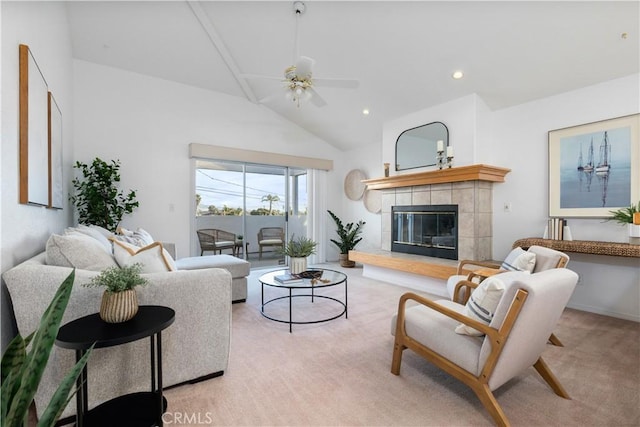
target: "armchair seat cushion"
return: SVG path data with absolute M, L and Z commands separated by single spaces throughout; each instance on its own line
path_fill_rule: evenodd
M 479 357 L 483 342 L 483 338 L 456 334 L 455 329 L 459 322 L 425 306 L 417 305 L 406 309 L 405 318 L 406 334 L 474 375 L 479 375 Z M 436 303 L 462 314 L 465 306 L 448 300 L 437 300 Z M 391 324 L 391 332 L 395 334 L 397 316 L 393 316 Z
M 283 244 L 283 241 L 279 239 L 263 239 L 265 240 L 260 240 L 259 243 L 261 245 L 279 245 Z

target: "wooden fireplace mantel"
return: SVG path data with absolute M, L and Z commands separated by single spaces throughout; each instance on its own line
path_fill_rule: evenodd
M 510 172 L 511 169 L 481 164 L 474 165 L 448 168 L 439 170 L 407 174 L 397 175 L 386 177 L 363 180 L 369 190 L 377 190 L 433 184 L 472 181 L 504 182 L 506 174 Z

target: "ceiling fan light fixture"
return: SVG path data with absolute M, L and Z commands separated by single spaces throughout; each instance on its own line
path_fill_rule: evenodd
M 309 57 L 299 55 L 298 42 L 298 22 L 301 16 L 305 13 L 306 7 L 304 3 L 300 1 L 295 1 L 293 7 L 295 18 L 294 49 L 293 64 L 284 70 L 284 79 L 276 77 L 253 75 L 240 75 L 246 78 L 265 78 L 271 80 L 279 80 L 283 83 L 283 88 L 286 99 L 291 100 L 299 107 L 303 103 L 310 100 L 311 103 L 317 107 L 323 107 L 328 104 L 315 90 L 314 85 L 335 87 L 352 89 L 358 87 L 358 80 L 323 78 L 313 80 L 313 71 L 315 60 Z M 263 99 L 265 100 L 273 97 L 268 97 Z

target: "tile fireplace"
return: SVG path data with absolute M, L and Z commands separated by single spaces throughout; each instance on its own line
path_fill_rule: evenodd
M 458 259 L 458 205 L 447 204 L 445 205 L 422 205 L 392 206 L 392 218 L 391 251 L 421 255 L 454 260 Z

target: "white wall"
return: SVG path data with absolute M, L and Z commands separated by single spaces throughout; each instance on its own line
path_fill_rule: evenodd
M 391 164 L 390 175 L 415 173 L 434 169 L 434 166 L 400 171 L 395 171 L 395 144 L 398 137 L 405 130 L 432 122 L 439 121 L 447 126 L 449 134 L 449 145 L 454 147 L 454 166 L 474 164 L 478 162 L 476 158 L 476 138 L 480 135 L 486 139 L 486 132 L 478 133 L 477 128 L 479 110 L 484 112 L 487 106 L 477 95 L 473 94 L 446 103 L 419 111 L 384 123 L 383 131 L 382 160 Z M 431 159 L 425 159 L 426 164 L 435 163 L 435 157 Z
M 504 255 L 512 242 L 521 237 L 541 236 L 548 216 L 548 131 L 638 113 L 640 106 L 640 75 L 634 75 L 494 112 L 494 141 L 499 150 L 492 150 L 495 164 L 509 167 L 513 169 L 506 177 L 506 183 L 494 185 L 494 255 L 499 257 Z M 628 242 L 627 229 L 612 222 L 605 222 L 601 219 L 568 219 L 575 240 L 597 240 L 619 242 Z M 504 213 L 502 206 L 507 201 L 512 203 L 512 213 Z
M 371 213 L 365 207 L 362 199 L 353 201 L 347 198 L 344 193 L 344 181 L 347 174 L 354 169 L 361 169 L 367 178 L 377 178 L 384 175 L 384 168 L 381 153 L 381 140 L 369 142 L 366 146 L 345 152 L 334 164 L 336 174 L 332 178 L 330 204 L 329 209 L 337 215 L 345 224 L 351 222 L 357 223 L 360 219 L 366 222 L 362 229 L 362 241 L 357 245 L 356 250 L 371 251 L 379 249 L 381 245 L 381 233 L 380 214 Z M 328 239 L 337 239 L 335 222 L 326 214 L 328 228 Z M 328 261 L 338 261 L 339 251 L 335 245 L 328 242 Z
M 59 3 L 47 2 L 0 2 L 2 13 L 2 81 L 2 100 L 1 195 L 0 271 L 4 271 L 43 250 L 46 240 L 50 234 L 64 229 L 71 222 L 71 208 L 66 204 L 64 210 L 52 210 L 41 207 L 18 204 L 19 188 L 18 176 L 19 120 L 18 112 L 19 98 L 19 69 L 18 46 L 23 43 L 29 46 L 62 112 L 63 124 L 63 157 L 65 192 L 68 188 L 70 161 L 73 149 L 72 130 L 73 122 L 71 48 L 65 6 Z M 6 289 L 3 283 L 1 300 L 2 320 L 2 345 L 3 349 L 15 332 L 13 328 Z
M 640 109 L 640 75 L 633 75 L 589 87 L 494 112 L 493 119 L 495 144 L 500 150 L 493 150 L 496 164 L 511 167 L 513 171 L 507 175 L 505 184 L 494 185 L 493 254 L 498 259 L 505 257 L 514 240 L 524 237 L 541 237 L 548 214 L 548 131 L 638 113 Z M 640 259 L 576 254 L 569 254 L 572 258 L 568 267 L 580 274 L 580 281 L 569 303 L 569 307 L 633 320 L 640 321 Z M 583 219 L 569 218 L 569 222 L 574 240 L 592 240 L 618 242 L 628 242 L 627 229 L 613 222 L 605 222 L 601 219 Z M 505 213 L 502 208 L 504 202 L 511 202 L 513 212 Z
M 640 75 L 633 75 L 551 97 L 492 112 L 477 95 L 462 98 L 385 123 L 382 150 L 384 161 L 393 164 L 395 141 L 400 132 L 409 128 L 435 121 L 442 121 L 449 127 L 451 144 L 455 147 L 455 166 L 482 163 L 511 168 L 505 183 L 493 185 L 493 257 L 500 260 L 506 256 L 515 240 L 526 237 L 541 237 L 548 215 L 548 131 L 636 113 L 640 111 Z M 640 260 L 616 257 L 570 254 L 573 259 L 568 266 L 582 277 L 568 306 L 590 311 L 640 321 Z M 599 219 L 568 219 L 574 239 L 619 242 L 628 242 L 627 228 Z M 505 202 L 511 203 L 512 211 L 507 213 L 502 210 Z M 406 173 L 434 169 L 432 167 L 402 172 Z
M 124 218 L 122 225 L 128 228 L 144 227 L 157 240 L 175 242 L 179 256 L 187 256 L 198 240 L 190 232 L 191 213 L 195 196 L 191 187 L 191 162 L 188 156 L 188 143 L 199 143 L 336 160 L 340 151 L 264 107 L 239 98 L 79 60 L 74 60 L 75 117 L 74 137 L 77 142 L 75 149 L 76 160 L 89 162 L 97 156 L 104 160 L 117 159 L 121 161 L 121 190 L 136 189 L 140 206 L 133 214 Z

